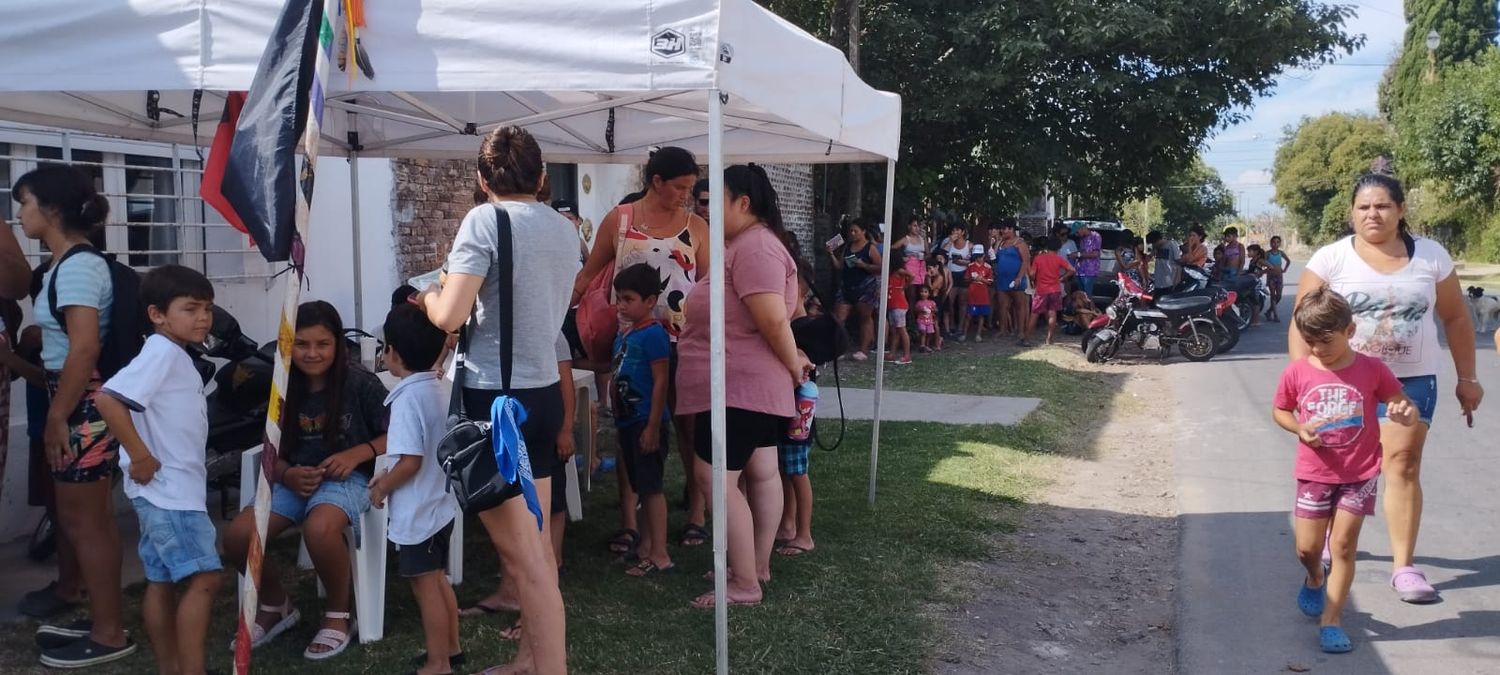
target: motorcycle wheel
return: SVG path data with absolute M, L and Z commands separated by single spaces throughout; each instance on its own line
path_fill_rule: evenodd
M 1237 325 L 1237 329 L 1241 331 L 1247 330 L 1251 325 L 1255 310 L 1252 303 L 1240 302 L 1232 306 L 1234 313 L 1232 319 Z
M 28 542 L 27 557 L 37 562 L 44 562 L 53 556 L 56 550 L 56 529 L 50 517 L 44 514 L 35 528 Z
M 1102 363 L 1112 359 L 1117 350 L 1116 342 L 1112 341 L 1107 342 L 1101 339 L 1096 336 L 1092 336 L 1085 349 L 1086 360 L 1091 363 Z
M 1093 337 L 1098 333 L 1098 329 L 1089 328 L 1085 330 L 1081 338 L 1080 347 L 1081 351 L 1086 354 Z
M 1202 362 L 1209 361 L 1217 352 L 1216 343 L 1213 333 L 1206 331 L 1199 332 L 1185 336 L 1179 344 L 1179 351 L 1187 360 L 1195 362 Z
M 1221 319 L 1215 327 L 1215 334 L 1217 345 L 1217 354 L 1229 353 L 1239 342 L 1241 332 L 1236 321 L 1229 319 Z

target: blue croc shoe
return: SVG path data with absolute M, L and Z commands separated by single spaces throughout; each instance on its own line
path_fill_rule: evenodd
M 1301 585 L 1297 600 L 1298 608 L 1308 617 L 1320 617 L 1324 609 L 1326 594 L 1326 578 L 1325 584 L 1316 588 L 1307 588 L 1305 583 Z
M 1326 653 L 1346 653 L 1352 651 L 1353 647 L 1351 641 L 1343 629 L 1337 626 L 1325 626 L 1320 629 L 1320 649 Z

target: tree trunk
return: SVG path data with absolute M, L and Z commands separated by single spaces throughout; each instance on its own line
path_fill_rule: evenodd
M 861 13 L 859 0 L 841 0 L 835 5 L 843 5 L 843 12 L 847 21 L 847 58 L 855 74 L 859 75 L 860 69 Z M 856 217 L 863 216 L 863 167 L 859 165 L 850 166 L 849 176 L 847 212 Z M 886 224 L 888 229 L 891 224 Z

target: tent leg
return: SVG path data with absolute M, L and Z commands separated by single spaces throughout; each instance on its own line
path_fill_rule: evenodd
M 891 264 L 885 259 L 881 272 L 881 283 L 876 356 L 876 370 L 874 392 L 873 421 L 870 455 L 870 462 L 867 503 L 870 508 L 874 508 L 876 496 L 876 484 L 881 423 L 881 413 L 888 316 L 888 293 Z M 890 159 L 887 163 L 887 171 L 884 220 L 886 242 L 894 241 L 893 236 L 894 177 L 895 161 Z M 885 255 L 896 255 L 891 246 L 887 245 Z
M 725 320 L 724 298 L 726 290 L 724 278 L 725 236 L 723 192 L 723 127 L 721 91 L 715 88 L 709 91 L 708 109 L 710 205 L 710 281 L 711 407 L 713 552 L 715 610 L 716 666 L 717 675 L 728 675 L 727 579 L 726 562 L 727 536 L 725 492 L 729 488 L 725 483 L 726 445 Z
M 362 258 L 359 188 L 359 151 L 351 149 L 349 153 L 350 188 L 350 208 L 352 232 L 352 267 L 354 314 L 354 327 L 362 330 L 366 328 L 364 320 Z

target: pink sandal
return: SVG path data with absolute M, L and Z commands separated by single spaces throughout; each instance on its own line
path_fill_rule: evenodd
M 1409 566 L 1396 569 L 1392 575 L 1390 584 L 1402 601 L 1414 604 L 1424 604 L 1438 601 L 1438 594 L 1418 568 Z

